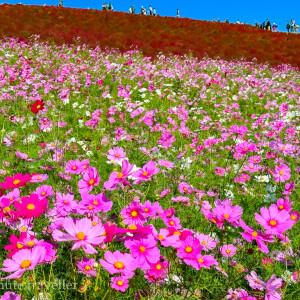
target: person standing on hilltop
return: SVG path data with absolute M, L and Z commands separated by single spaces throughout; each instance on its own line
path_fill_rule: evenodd
M 102 10 L 105 11 L 107 10 L 107 5 L 105 1 L 102 5 Z
M 149 5 L 149 14 L 152 15 L 153 15 L 153 11 L 151 5 Z
M 157 9 L 153 8 L 153 16 L 156 16 L 156 10 Z
M 294 32 L 295 26 L 295 22 L 292 18 L 291 21 L 290 26 L 291 32 Z
M 113 7 L 110 1 L 108 5 L 108 10 L 111 11 L 113 11 Z
M 286 28 L 288 33 L 289 33 L 290 27 L 291 27 L 289 21 L 287 21 Z
M 269 31 L 271 31 L 271 24 L 269 20 L 267 18 L 266 23 L 266 29 Z
M 180 13 L 178 7 L 177 9 L 177 18 L 181 17 L 180 16 Z

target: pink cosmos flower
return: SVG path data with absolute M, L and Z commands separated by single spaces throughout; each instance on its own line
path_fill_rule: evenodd
M 190 199 L 187 197 L 181 196 L 177 196 L 179 197 L 172 197 L 171 200 L 173 202 L 179 202 L 185 205 L 185 206 L 189 206 L 191 205 L 190 203 Z
M 220 251 L 223 256 L 226 257 L 230 257 L 235 255 L 237 249 L 234 245 L 230 244 L 228 245 L 224 245 L 220 247 Z
M 210 255 L 206 255 L 198 254 L 195 259 L 190 259 L 192 260 L 185 259 L 185 262 L 189 265 L 193 266 L 196 270 L 201 270 L 199 269 L 204 268 L 211 269 L 209 268 L 213 265 L 218 265 L 218 263 L 216 259 L 214 259 L 214 257 Z
M 126 156 L 126 152 L 124 152 L 124 149 L 119 147 L 114 147 L 113 149 L 109 149 L 108 152 L 107 158 L 111 161 L 122 161 Z
M 225 173 L 225 169 L 221 168 L 222 167 L 217 167 L 215 170 L 215 174 L 220 176 L 223 177 Z
M 39 197 L 40 199 L 41 200 L 47 197 L 49 197 L 53 195 L 53 191 L 52 186 L 44 185 L 40 186 L 42 187 L 37 187 L 37 188 L 35 192 Z
M 136 266 L 139 267 L 144 270 L 148 270 L 150 268 L 150 264 L 157 262 L 158 257 L 159 259 L 160 253 L 159 248 L 156 247 L 156 243 L 155 239 L 151 236 L 146 237 L 148 238 L 143 238 L 143 237 L 138 239 L 134 238 L 127 239 L 124 244 L 125 247 L 129 249 L 132 255 L 135 259 Z
M 289 182 L 291 183 L 286 183 L 285 185 L 285 189 L 283 193 L 283 195 L 290 195 L 294 190 L 295 186 L 293 181 Z
M 21 300 L 21 295 L 17 294 L 16 294 L 13 292 L 8 291 L 10 292 L 5 292 L 3 296 L 0 299 L 1 300 Z
M 169 268 L 169 262 L 167 261 L 162 261 L 164 262 L 159 261 L 155 263 L 150 265 L 150 267 L 146 275 L 147 275 L 146 277 L 150 282 L 155 281 L 159 281 L 165 278 L 168 272 Z
M 83 200 L 82 202 L 81 200 L 80 207 L 86 211 L 84 212 L 96 213 L 101 211 L 102 212 L 106 212 L 110 211 L 113 204 L 112 201 L 106 198 L 105 194 L 101 193 L 97 195 L 92 195 L 84 193 L 81 195 Z
M 13 177 L 9 177 L 9 176 L 5 178 L 5 182 L 0 183 L 0 186 L 5 190 L 7 190 L 21 187 L 25 186 L 27 182 L 31 180 L 31 176 L 28 174 L 26 174 L 22 175 L 21 173 L 17 173 L 19 174 L 15 174 Z
M 266 284 L 266 289 L 267 293 L 265 295 L 265 300 L 277 300 L 281 299 L 281 297 L 277 290 L 278 289 L 282 286 L 283 282 L 283 280 L 279 278 L 278 277 L 277 279 L 275 274 L 271 276 L 271 277 Z
M 249 152 L 256 151 L 257 151 L 257 148 L 255 144 L 253 143 L 243 142 L 239 144 L 235 147 L 237 153 L 239 153 L 243 155 Z
M 82 179 L 78 182 L 79 192 L 80 193 L 89 193 L 93 188 L 93 187 L 98 185 L 100 181 L 101 178 L 97 169 L 93 167 L 89 167 L 89 169 L 83 175 L 83 179 Z
M 27 249 L 23 249 L 19 251 L 12 256 L 12 259 L 7 259 L 3 262 L 4 268 L 0 269 L 3 271 L 8 272 L 15 272 L 10 275 L 2 279 L 11 279 L 21 277 L 25 271 L 30 270 L 34 270 L 35 266 L 42 263 L 46 255 L 46 251 L 45 248 L 39 246 L 35 246 L 32 250 Z
M 142 207 L 144 217 L 149 218 L 155 216 L 158 211 L 159 207 L 159 203 L 157 202 L 153 203 L 155 204 L 150 203 L 152 202 L 148 200 L 144 202 L 145 203 L 141 205 L 141 209 Z
M 181 182 L 178 187 L 179 191 L 184 194 L 185 193 L 192 194 L 192 190 L 193 191 L 191 186 L 187 183 L 185 182 Z
M 129 286 L 129 282 L 127 277 L 122 276 L 118 276 L 116 277 L 112 277 L 111 280 L 111 288 L 115 289 L 116 290 L 120 291 L 124 293 Z
M 104 255 L 105 260 L 101 259 L 100 258 L 100 263 L 102 266 L 104 268 L 111 274 L 121 273 L 124 277 L 129 278 L 131 278 L 134 274 L 133 270 L 134 271 L 137 267 L 133 257 L 130 254 L 126 253 L 122 253 L 118 250 L 114 252 L 106 251 Z
M 46 174 L 35 174 L 37 175 L 33 175 L 31 178 L 30 182 L 32 183 L 36 183 L 44 181 L 48 179 L 48 175 Z
M 171 235 L 170 236 L 170 232 L 166 228 L 162 228 L 159 233 L 155 234 L 155 236 L 160 242 L 164 247 L 170 247 L 168 246 L 174 247 L 176 248 L 180 246 L 181 243 L 179 241 L 179 236 L 175 234 Z
M 267 245 L 266 246 L 265 242 L 274 242 L 274 238 L 270 235 L 266 235 L 264 234 L 260 231 L 256 231 L 250 227 L 248 226 L 241 220 L 240 223 L 241 227 L 246 231 L 240 234 L 244 237 L 242 238 L 246 239 L 249 242 L 256 241 L 260 250 L 265 253 L 268 253 L 269 251 Z
M 144 225 L 142 224 L 146 222 L 146 217 L 145 219 L 143 208 L 140 203 L 134 201 L 130 203 L 128 207 L 123 208 L 120 213 L 120 215 L 124 218 L 123 223 L 130 225 L 134 224 L 135 225 Z
M 267 234 L 273 234 L 277 236 L 281 235 L 284 232 L 292 227 L 292 222 L 291 222 L 289 213 L 287 211 L 283 210 L 280 211 L 275 204 L 272 204 L 268 210 L 265 206 L 260 209 L 261 215 L 255 212 L 255 218 L 258 223 L 262 226 L 263 226 L 266 231 Z
M 248 281 L 251 288 L 257 290 L 263 291 L 265 288 L 266 283 L 257 275 L 255 271 L 251 271 L 250 275 L 246 275 L 245 278 Z
M 159 160 L 158 163 L 160 165 L 168 168 L 172 168 L 174 167 L 174 163 L 166 160 Z
M 212 210 L 213 214 L 217 217 L 219 221 L 223 222 L 225 220 L 231 223 L 235 226 L 237 226 L 237 222 L 241 217 L 243 213 L 243 208 L 238 205 L 232 206 L 231 201 L 229 200 L 224 200 L 223 202 L 217 201 L 216 202 L 216 206 L 217 207 Z
M 130 174 L 131 171 L 133 167 L 133 165 L 130 165 L 128 161 L 124 159 L 122 162 L 122 171 L 120 172 L 116 172 L 116 171 L 111 173 L 108 181 L 104 182 L 104 187 L 108 190 L 113 190 L 117 185 L 121 183 L 126 186 L 130 186 L 131 185 L 126 179 Z
M 280 211 L 283 210 L 287 210 L 285 211 L 290 212 L 292 209 L 293 202 L 289 202 L 289 197 L 284 198 L 286 199 L 279 198 L 277 201 L 277 206 Z
M 56 193 L 56 201 L 55 206 L 58 208 L 60 216 L 66 216 L 73 212 L 75 212 L 78 205 L 76 201 L 74 199 L 74 195 L 70 194 L 66 194 Z
M 81 174 L 83 170 L 83 166 L 80 160 L 78 159 L 74 160 L 69 160 L 65 167 L 65 173 L 68 174 Z
M 213 238 L 208 235 L 207 235 L 200 233 L 196 233 L 195 236 L 195 238 L 199 240 L 201 247 L 204 251 L 208 251 L 214 249 L 218 243 L 218 240 L 213 239 Z
M 16 188 L 15 190 L 14 188 L 14 190 L 10 192 L 5 195 L 5 198 L 9 199 L 12 204 L 14 201 L 18 201 L 20 198 L 20 190 Z
M 137 184 L 141 182 L 142 181 L 147 181 L 151 180 L 151 176 L 152 176 L 158 173 L 160 169 L 156 167 L 156 163 L 153 161 L 149 161 L 147 164 L 140 169 L 132 173 L 131 175 L 133 178 L 137 178 L 134 182 L 134 184 Z
M 276 166 L 275 165 L 275 169 L 273 173 L 275 183 L 276 182 L 284 182 L 290 179 L 291 175 L 290 173 L 290 169 L 287 165 L 283 164 L 284 165 Z
M 201 250 L 201 247 L 198 239 L 194 239 L 192 236 L 188 236 L 185 240 L 181 242 L 181 244 L 177 250 L 177 255 L 185 260 L 195 260 L 198 254 L 200 254 Z
M 80 273 L 84 274 L 88 277 L 95 276 L 97 276 L 97 274 L 93 266 L 95 262 L 95 259 L 89 259 L 85 257 L 85 258 L 81 259 L 83 260 L 78 261 L 77 266 L 79 270 Z
M 75 241 L 74 246 L 73 244 L 72 250 L 79 249 L 77 248 L 82 247 L 85 252 L 91 254 L 97 253 L 97 251 L 91 244 L 95 245 L 99 245 L 105 238 L 104 234 L 105 230 L 103 226 L 99 224 L 93 227 L 92 221 L 86 218 L 78 220 L 77 219 L 74 225 L 73 218 L 69 217 L 64 219 L 63 226 L 64 230 L 68 232 L 66 233 L 56 230 L 53 233 L 53 238 L 58 241 Z

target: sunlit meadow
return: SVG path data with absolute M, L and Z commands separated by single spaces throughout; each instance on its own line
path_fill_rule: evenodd
M 273 67 L 255 62 L 218 60 L 159 55 L 155 58 L 145 57 L 137 51 L 119 52 L 88 48 L 84 45 L 54 46 L 35 39 L 29 44 L 10 39 L 0 41 L 0 206 L 1 226 L 0 287 L 2 299 L 228 299 L 258 300 L 300 299 L 300 271 L 299 184 L 300 72 L 288 65 Z

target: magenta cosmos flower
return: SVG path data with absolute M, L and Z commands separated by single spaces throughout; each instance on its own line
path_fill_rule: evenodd
M 116 172 L 116 171 L 111 173 L 108 181 L 104 182 L 104 187 L 108 190 L 112 190 L 120 183 L 122 183 L 124 185 L 130 186 L 130 184 L 126 179 L 130 174 L 131 171 L 133 167 L 133 165 L 130 165 L 128 161 L 127 160 L 123 160 L 122 165 L 122 171 L 120 172 Z
M 127 224 L 128 225 L 144 225 L 142 224 L 146 222 L 145 214 L 144 216 L 144 211 L 142 206 L 139 202 L 133 201 L 133 202 L 129 204 L 129 206 L 122 209 L 120 213 L 120 215 L 124 218 L 123 223 Z
M 151 176 L 152 176 L 158 173 L 160 169 L 156 167 L 156 163 L 153 161 L 149 161 L 147 164 L 140 169 L 132 173 L 131 176 L 136 179 L 133 184 L 137 184 L 141 182 L 142 181 L 147 181 L 151 180 Z
M 30 270 L 34 270 L 35 266 L 43 262 L 45 258 L 46 254 L 46 251 L 44 247 L 36 246 L 31 250 L 27 249 L 23 249 L 19 251 L 15 254 L 13 255 L 12 259 L 7 259 L 3 262 L 4 268 L 0 269 L 3 271 L 8 272 L 15 272 L 3 279 L 11 279 L 21 277 L 25 271 Z
M 87 218 L 77 220 L 74 225 L 73 218 L 69 217 L 63 221 L 63 227 L 67 233 L 62 232 L 56 229 L 53 233 L 53 238 L 58 241 L 75 241 L 74 246 L 73 244 L 72 250 L 79 249 L 77 248 L 82 247 L 86 253 L 92 254 L 97 253 L 96 249 L 90 244 L 99 245 L 105 238 L 104 234 L 105 230 L 102 225 L 98 224 L 94 226 L 91 220 Z
M 276 166 L 275 165 L 275 169 L 273 173 L 274 181 L 277 182 L 284 182 L 290 179 L 291 175 L 290 173 L 290 169 L 287 165 L 283 164 L 284 165 Z
M 100 177 L 97 169 L 93 167 L 89 167 L 89 168 L 83 175 L 83 179 L 82 179 L 78 182 L 79 192 L 80 193 L 89 193 L 93 188 L 93 187 L 98 185 L 100 181 L 101 177 Z
M 33 217 L 39 217 L 47 210 L 48 204 L 48 200 L 45 198 L 40 200 L 38 195 L 36 194 L 31 194 L 30 197 L 22 197 L 21 202 L 15 201 L 14 204 L 15 208 L 18 210 L 17 213 L 19 216 L 24 217 L 30 218 Z
M 201 250 L 200 243 L 198 239 L 194 239 L 192 236 L 188 236 L 183 242 L 182 240 L 180 247 L 176 250 L 178 250 L 177 255 L 185 260 L 192 260 L 196 259 L 197 255 L 200 254 Z
M 22 175 L 21 173 L 17 173 L 19 174 L 15 174 L 13 177 L 9 177 L 9 176 L 5 178 L 5 182 L 0 183 L 0 186 L 5 190 L 7 190 L 21 187 L 25 186 L 27 182 L 31 180 L 31 176 L 28 174 L 26 174 Z
M 89 259 L 85 257 L 80 261 L 78 261 L 77 266 L 79 270 L 79 273 L 83 273 L 84 274 L 88 277 L 95 276 L 97 276 L 97 274 L 93 266 L 95 262 L 95 259 Z
M 126 253 L 121 253 L 120 251 L 116 251 L 113 253 L 109 251 L 106 251 L 104 255 L 105 260 L 101 259 L 100 258 L 100 263 L 104 269 L 105 268 L 110 274 L 122 273 L 120 274 L 126 277 L 131 278 L 134 274 L 133 270 L 134 271 L 137 267 L 132 256 L 130 254 Z
M 220 249 L 221 254 L 225 257 L 230 257 L 235 255 L 237 249 L 234 245 L 230 244 L 228 245 L 223 245 Z
M 263 291 L 265 288 L 266 283 L 259 277 L 255 271 L 251 271 L 250 275 L 246 275 L 245 278 L 248 281 L 251 288 L 257 290 Z
M 77 160 L 72 160 L 68 161 L 68 162 L 65 167 L 65 173 L 68 174 L 81 174 L 84 170 L 82 163 L 79 159 L 75 159 Z
M 156 247 L 156 243 L 155 239 L 151 236 L 146 237 L 148 238 L 138 238 L 140 239 L 132 238 L 126 240 L 124 244 L 126 248 L 130 249 L 132 255 L 135 259 L 135 263 L 137 267 L 139 267 L 144 270 L 145 270 L 149 269 L 151 264 L 156 263 L 160 255 L 160 253 L 159 248 Z
M 119 291 L 124 292 L 129 287 L 129 283 L 128 278 L 127 278 L 123 276 L 119 276 L 115 277 L 112 277 L 111 280 L 111 288 L 112 288 Z
M 257 213 L 255 213 L 255 218 L 258 223 L 265 228 L 267 234 L 273 234 L 277 236 L 281 235 L 284 232 L 292 227 L 293 223 L 291 222 L 289 213 L 285 210 L 278 210 L 278 207 L 274 204 L 272 204 L 269 209 L 265 207 L 260 208 L 261 216 Z
M 199 269 L 204 268 L 211 269 L 209 268 L 213 265 L 218 265 L 218 263 L 214 257 L 210 255 L 206 255 L 198 254 L 195 259 L 190 260 L 186 259 L 185 258 L 185 262 L 189 265 L 193 266 L 196 270 L 201 270 Z

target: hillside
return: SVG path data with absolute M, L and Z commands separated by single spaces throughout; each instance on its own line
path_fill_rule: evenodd
M 213 58 L 219 57 L 225 59 L 243 58 L 250 60 L 257 58 L 258 62 L 268 62 L 272 64 L 288 63 L 294 66 L 300 67 L 300 34 L 274 33 L 268 32 L 249 25 L 229 24 L 194 20 L 185 18 L 161 17 L 143 16 L 138 14 L 134 15 L 122 12 L 103 12 L 98 10 L 66 8 L 53 6 L 31 6 L 2 4 L 0 8 L 0 37 L 11 36 L 16 37 L 26 41 L 32 34 L 39 34 L 42 40 L 49 39 L 58 44 L 67 43 L 73 43 L 76 37 L 80 37 L 80 42 L 85 43 L 93 47 L 96 46 L 118 48 L 122 51 L 130 49 L 131 45 L 136 45 L 146 55 L 155 55 L 162 51 L 166 53 L 183 54 L 191 52 L 196 56 L 201 57 L 207 55 Z

